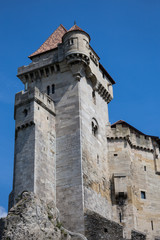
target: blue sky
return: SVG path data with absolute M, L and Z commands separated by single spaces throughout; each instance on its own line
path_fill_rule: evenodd
M 13 118 L 14 106 L 14 97 L 15 93 L 22 90 L 23 86 L 20 81 L 16 76 L 18 66 L 27 65 L 31 61 L 26 57 L 36 50 L 61 23 L 68 29 L 76 22 L 79 26 L 90 34 L 91 38 L 91 45 L 100 57 L 101 62 L 116 82 L 114 89 L 114 99 L 109 105 L 109 114 L 111 123 L 121 119 L 126 121 L 146 134 L 160 136 L 160 129 L 159 124 L 160 114 L 160 110 L 159 106 L 160 102 L 160 21 L 160 0 L 80 0 L 82 1 L 64 0 L 59 1 L 51 0 L 29 0 L 25 1 L 19 0 L 1 0 L 0 15 L 0 44 L 1 48 L 0 55 L 0 107 L 1 111 L 0 126 L 0 217 L 7 211 L 8 195 L 12 188 L 14 149 L 14 122 Z

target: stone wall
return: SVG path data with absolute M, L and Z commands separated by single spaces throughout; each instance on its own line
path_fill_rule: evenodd
M 73 229 L 80 232 L 84 232 L 83 202 L 82 181 L 81 148 L 80 121 L 79 110 L 79 82 L 75 80 L 71 72 L 64 70 L 66 71 L 57 76 L 57 80 L 55 80 L 56 94 L 52 97 L 55 101 L 56 113 L 56 184 L 57 192 L 56 196 L 57 202 L 57 207 L 59 208 L 60 212 L 61 219 L 65 227 L 73 231 Z
M 108 240 L 123 240 L 123 227 L 117 223 L 113 222 L 92 211 L 87 211 L 85 214 L 85 234 L 88 240 L 99 240 L 103 239 Z
M 85 75 L 80 81 L 80 101 L 81 131 L 82 153 L 83 178 L 84 190 L 84 204 L 85 208 L 92 210 L 104 216 L 108 216 L 108 218 L 111 218 L 111 211 L 110 188 L 110 184 L 108 170 L 109 169 L 108 164 L 107 158 L 108 152 L 106 134 L 106 128 L 108 121 L 108 105 L 105 101 L 96 90 L 94 93 L 94 83 L 91 79 L 87 79 Z M 99 81 L 103 81 L 101 74 L 98 67 L 94 67 L 94 72 Z M 92 124 L 97 124 L 97 130 L 95 135 L 92 128 Z
M 124 227 L 123 234 L 127 239 L 144 239 L 144 235 L 131 230 L 135 229 L 144 232 L 149 240 L 160 235 L 160 215 L 156 209 L 160 209 L 160 180 L 160 156 L 159 145 L 153 137 L 147 137 L 139 132 L 133 131 L 128 127 L 119 124 L 111 128 L 109 125 L 108 104 L 113 98 L 112 85 L 114 81 L 99 62 L 99 57 L 89 45 L 90 38 L 88 34 L 80 30 L 67 32 L 57 48 L 32 58 L 33 62 L 27 66 L 19 68 L 18 75 L 28 91 L 17 93 L 15 101 L 15 108 L 16 130 L 14 179 L 13 192 L 16 197 L 23 190 L 35 191 L 41 198 L 47 200 L 54 199 L 60 211 L 61 219 L 65 226 L 70 229 L 84 233 L 84 209 L 90 210 L 97 213 L 92 215 L 93 219 L 91 221 L 91 214 L 85 215 L 85 223 L 92 226 L 98 224 L 96 235 L 98 239 L 122 239 L 122 223 Z M 87 233 L 91 239 L 91 231 L 86 228 Z M 142 199 L 141 193 L 146 196 Z M 98 222 L 103 223 L 101 227 Z
M 15 145 L 14 170 L 13 192 L 14 198 L 14 205 L 18 199 L 20 193 L 25 190 L 34 192 L 38 194 L 42 199 L 48 200 L 55 200 L 55 132 L 55 111 L 53 102 L 46 94 L 42 94 L 37 88 L 33 88 L 28 90 L 27 92 L 21 92 L 16 94 L 15 101 L 15 118 L 16 122 Z M 9 204 L 10 206 L 13 204 Z
M 113 220 L 119 221 L 119 214 L 121 214 L 121 221 L 124 226 L 124 235 L 129 239 L 132 229 L 135 229 L 146 234 L 146 239 L 150 240 L 154 240 L 156 236 L 160 236 L 160 225 L 159 216 L 160 202 L 159 204 L 160 193 L 159 189 L 160 183 L 160 177 L 157 173 L 155 162 L 155 150 L 154 146 L 158 146 L 156 142 L 153 138 L 145 136 L 141 136 L 140 133 L 126 126 L 122 126 L 122 124 L 117 124 L 115 128 L 111 129 L 112 133 L 108 137 L 109 155 L 110 177 L 114 176 L 114 174 L 119 175 L 119 187 L 122 180 L 121 175 L 126 176 L 125 184 L 123 184 L 123 188 L 126 185 L 124 189 L 115 190 L 115 183 L 113 177 L 113 185 L 112 200 L 113 204 L 112 211 Z M 117 195 L 117 191 L 123 192 L 128 196 L 124 199 L 123 204 L 117 205 L 113 198 Z

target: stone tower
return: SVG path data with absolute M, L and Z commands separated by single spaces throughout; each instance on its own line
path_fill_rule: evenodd
M 100 59 L 90 44 L 90 35 L 76 25 L 67 31 L 61 24 L 56 30 L 42 45 L 39 49 L 28 57 L 33 61 L 27 66 L 18 68 L 18 76 L 25 86 L 25 90 L 15 95 L 15 118 L 16 122 L 13 189 L 10 195 L 9 208 L 15 204 L 20 194 L 24 191 L 32 191 L 46 201 L 54 200 L 60 212 L 60 218 L 65 227 L 71 230 L 90 235 L 92 240 L 94 231 L 95 240 L 104 239 L 107 235 L 109 239 L 120 240 L 123 236 L 129 239 L 145 239 L 148 233 L 149 238 L 160 235 L 159 229 L 159 215 L 155 213 L 160 207 L 157 200 L 160 196 L 159 188 L 153 191 L 156 195 L 155 205 L 150 204 L 152 197 L 147 203 L 147 210 L 142 218 L 143 209 L 141 199 L 142 195 L 146 196 L 145 189 L 149 178 L 152 184 L 159 182 L 160 164 L 159 141 L 157 137 L 145 135 L 124 121 L 120 121 L 113 125 L 109 125 L 108 104 L 113 98 L 112 86 L 115 82 L 99 61 Z M 151 162 L 148 166 L 148 178 L 139 174 L 137 166 L 141 166 L 142 161 L 145 167 Z M 146 233 L 137 233 L 134 229 Z M 151 212 L 155 212 L 154 218 Z M 146 221 L 143 227 L 142 222 Z M 151 226 L 156 223 L 156 227 Z M 138 234 L 142 237 L 137 238 Z
M 25 91 L 16 94 L 15 101 L 15 113 L 16 127 L 14 176 L 12 198 L 14 204 L 20 193 L 26 190 L 35 192 L 42 198 L 47 200 L 54 199 L 60 212 L 62 220 L 68 228 L 76 230 L 80 232 L 84 232 L 84 211 L 88 208 L 106 216 L 110 213 L 106 198 L 109 194 L 109 187 L 107 179 L 108 165 L 106 160 L 107 152 L 107 144 L 106 133 L 108 122 L 108 103 L 113 99 L 112 86 L 115 82 L 104 68 L 99 62 L 99 58 L 90 45 L 90 36 L 75 24 L 68 32 L 61 24 L 57 29 L 37 51 L 30 56 L 32 63 L 27 66 L 20 67 L 18 70 L 18 76 L 25 86 Z M 101 197 L 98 192 L 103 183 L 105 189 L 102 193 L 105 197 Z

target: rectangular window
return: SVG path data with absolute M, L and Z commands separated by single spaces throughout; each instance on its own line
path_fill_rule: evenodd
M 141 191 L 141 199 L 146 199 L 146 193 L 143 191 Z
M 151 229 L 154 230 L 153 223 L 153 221 L 151 221 Z
M 144 166 L 144 171 L 146 171 L 146 166 Z
M 96 98 L 95 91 L 92 91 L 92 95 L 93 103 L 96 104 Z
M 57 71 L 60 71 L 60 67 L 59 64 L 56 64 Z
M 55 92 L 55 86 L 56 85 L 52 84 L 52 94 L 56 93 Z
M 50 86 L 47 86 L 47 95 L 50 95 Z
M 97 155 L 97 164 L 99 164 L 99 155 Z
M 119 218 L 120 224 L 122 221 L 122 215 L 123 214 L 119 213 Z
M 29 90 L 28 89 L 28 82 L 26 82 L 25 85 L 25 91 Z

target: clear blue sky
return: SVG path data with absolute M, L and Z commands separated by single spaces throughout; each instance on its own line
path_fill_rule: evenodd
M 7 210 L 8 199 L 8 195 L 12 188 L 13 163 L 14 155 L 14 122 L 13 118 L 14 106 L 14 97 L 15 93 L 22 90 L 23 86 L 20 81 L 16 76 L 18 66 L 27 65 L 31 61 L 26 57 L 37 49 L 59 25 L 61 23 L 68 29 L 73 25 L 75 19 L 79 26 L 90 34 L 91 38 L 91 45 L 100 57 L 101 62 L 116 82 L 114 89 L 114 99 L 109 105 L 109 114 L 111 123 L 121 119 L 126 121 L 140 130 L 147 134 L 160 136 L 160 129 L 159 125 L 160 113 L 160 96 L 159 92 L 160 86 L 160 0 L 83 0 L 79 1 L 71 0 L 68 1 L 64 0 L 59 1 L 55 0 L 29 0 L 25 1 L 21 0 L 1 0 L 0 13 L 0 44 L 1 48 L 0 55 L 0 107 L 1 111 L 0 126 L 0 215 L 2 211 L 1 206 Z

